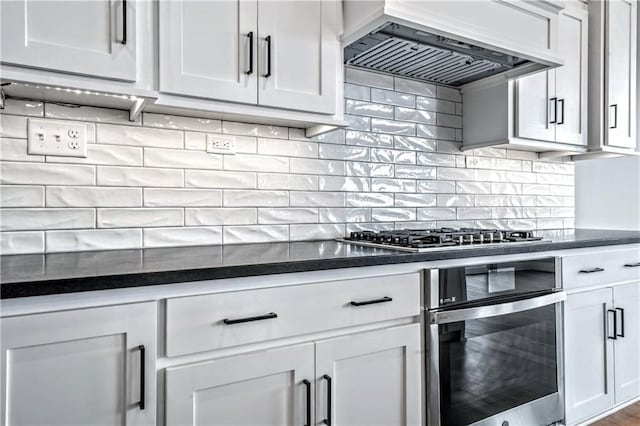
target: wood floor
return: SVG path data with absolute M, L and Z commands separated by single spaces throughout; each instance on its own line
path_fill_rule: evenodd
M 640 402 L 637 402 L 625 408 L 590 425 L 591 426 L 636 426 L 640 425 Z

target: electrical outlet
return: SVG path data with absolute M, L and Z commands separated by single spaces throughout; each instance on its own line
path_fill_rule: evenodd
M 28 141 L 27 150 L 28 154 L 43 155 L 81 157 L 86 157 L 87 146 L 86 127 L 84 124 L 54 120 L 28 119 Z
M 206 148 L 207 152 L 211 153 L 226 154 L 235 154 L 235 139 L 233 136 L 225 135 L 221 135 L 207 134 L 206 141 Z

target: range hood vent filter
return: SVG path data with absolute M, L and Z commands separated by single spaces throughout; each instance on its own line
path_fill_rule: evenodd
M 511 67 L 482 58 L 475 57 L 452 50 L 448 50 L 396 37 L 390 37 L 347 60 L 348 64 L 355 66 L 442 84 L 458 87 L 468 82 L 477 80 L 510 69 Z

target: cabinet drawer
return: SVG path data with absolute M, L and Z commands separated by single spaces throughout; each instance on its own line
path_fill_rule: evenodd
M 562 259 L 562 269 L 563 287 L 567 289 L 583 287 L 600 284 L 611 283 L 634 280 L 640 281 L 640 266 L 636 266 L 640 263 L 640 247 L 603 252 L 565 256 Z
M 302 334 L 418 315 L 420 311 L 420 277 L 418 273 L 270 288 L 169 299 L 166 305 L 166 356 L 175 356 Z

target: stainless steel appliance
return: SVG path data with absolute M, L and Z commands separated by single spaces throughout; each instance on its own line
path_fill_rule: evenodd
M 542 258 L 533 260 L 427 270 L 425 274 L 425 335 L 427 390 L 427 417 L 429 426 L 497 425 L 502 426 L 546 426 L 564 420 L 563 391 L 561 302 L 567 297 L 560 289 L 559 262 L 556 258 Z
M 435 229 L 410 229 L 373 232 L 375 231 L 361 231 L 351 232 L 349 237 L 337 240 L 358 245 L 386 248 L 412 252 L 422 252 L 446 249 L 474 248 L 483 245 L 489 245 L 529 243 L 544 241 L 542 237 L 534 235 L 533 231 L 525 230 L 514 231 L 508 230 L 463 228 L 459 229 L 447 228 L 437 228 Z

